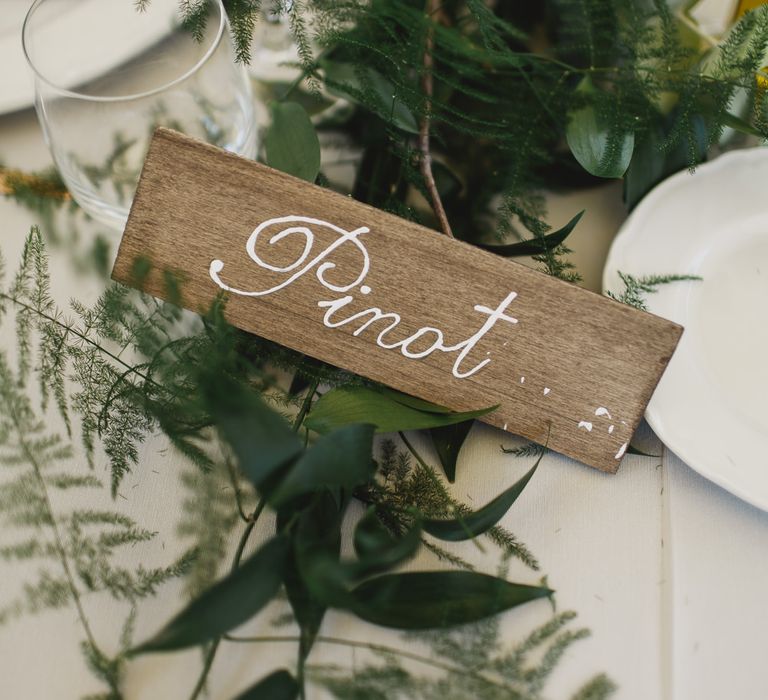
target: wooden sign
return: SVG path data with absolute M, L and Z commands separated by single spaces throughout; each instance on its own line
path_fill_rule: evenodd
M 420 398 L 460 411 L 500 404 L 484 421 L 541 443 L 549 436 L 549 447 L 605 471 L 614 472 L 683 330 L 678 326 L 313 185 L 163 128 L 153 138 L 113 272 L 115 280 L 130 285 L 134 260 L 146 256 L 155 270 L 143 282 L 144 292 L 164 297 L 163 268 L 183 272 L 182 303 L 195 311 L 205 310 L 222 290 L 228 291 L 227 318 L 240 328 Z

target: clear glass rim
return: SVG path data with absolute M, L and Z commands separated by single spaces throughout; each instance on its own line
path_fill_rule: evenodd
M 36 78 L 56 91 L 61 95 L 77 99 L 98 102 L 122 102 L 141 99 L 161 93 L 178 84 L 182 83 L 199 70 L 210 58 L 220 45 L 227 20 L 226 14 L 222 0 L 208 0 L 219 8 L 219 24 L 215 36 L 210 45 L 201 58 L 187 70 L 179 76 L 158 86 L 142 92 L 111 96 L 101 95 L 91 95 L 62 87 L 45 77 L 32 60 L 28 49 L 27 38 L 31 17 L 40 6 L 50 0 L 34 0 L 27 13 L 22 28 L 22 46 L 25 58 Z

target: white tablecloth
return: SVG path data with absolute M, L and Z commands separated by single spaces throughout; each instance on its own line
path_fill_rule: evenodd
M 768 697 L 768 668 L 763 657 L 768 646 L 768 564 L 768 515 L 743 503 L 703 479 L 667 451 L 660 459 L 628 455 L 617 476 L 606 475 L 556 455 L 547 456 L 525 493 L 503 522 L 533 550 L 557 595 L 558 609 L 578 611 L 578 624 L 592 629 L 592 636 L 571 648 L 547 687 L 547 698 L 564 698 L 597 672 L 606 672 L 620 687 L 615 697 L 625 700 L 687 700 L 756 699 Z M 72 609 L 21 618 L 0 628 L 0 697 L 14 700 L 73 699 L 100 688 L 84 667 L 77 645 L 79 634 Z M 154 552 L 141 555 L 164 561 L 181 546 L 174 535 L 179 513 L 181 459 L 157 437 L 142 446 L 142 464 L 124 481 L 117 504 L 159 534 Z M 616 186 L 550 199 L 552 224 L 564 223 L 575 211 L 587 207 L 587 215 L 570 241 L 588 285 L 596 288 L 606 249 L 623 216 Z M 498 444 L 510 442 L 503 433 L 478 424 L 462 454 L 454 494 L 470 503 L 482 504 L 523 473 L 531 461 L 502 454 Z M 199 651 L 145 657 L 128 666 L 127 698 L 186 698 L 200 667 Z M 283 660 L 291 667 L 295 652 L 290 645 L 262 647 L 230 645 L 218 657 L 211 678 L 211 698 L 228 698 Z M 49 158 L 32 112 L 0 117 L 0 161 L 29 170 L 49 164 Z M 16 261 L 34 215 L 0 199 L 0 246 L 10 266 Z M 72 296 L 92 298 L 99 286 L 93 279 L 79 277 L 61 250 L 53 258 L 53 292 L 64 301 Z M 178 584 L 170 584 L 154 599 L 143 604 L 137 623 L 137 639 L 152 632 L 181 605 Z M 323 634 L 402 644 L 396 636 L 335 613 L 324 622 Z M 541 601 L 512 612 L 503 619 L 504 640 L 515 641 L 551 615 L 548 602 Z M 113 640 L 124 612 L 105 596 L 86 596 L 84 604 L 99 636 Z M 357 663 L 353 652 L 320 646 L 312 657 L 315 662 Z M 20 569 L 0 560 L 0 595 L 13 588 Z M 642 443 L 653 454 L 662 451 L 655 438 L 646 436 Z M 468 543 L 461 553 L 482 563 L 482 555 Z M 7 350 L 15 342 L 6 324 L 0 341 Z M 535 575 L 513 566 L 512 573 L 534 580 Z M 425 556 L 411 567 L 429 566 L 433 561 Z M 96 464 L 97 473 L 104 475 L 104 464 Z

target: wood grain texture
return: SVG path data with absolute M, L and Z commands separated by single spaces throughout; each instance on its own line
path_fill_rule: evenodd
M 198 312 L 206 309 L 221 290 L 208 271 L 213 259 L 222 260 L 221 279 L 235 289 L 261 292 L 285 282 L 292 274 L 306 268 L 293 282 L 273 293 L 256 296 L 229 295 L 225 315 L 236 326 L 420 398 L 462 411 L 500 404 L 484 421 L 541 443 L 548 439 L 553 449 L 602 470 L 614 472 L 683 330 L 678 326 L 313 185 L 162 128 L 153 139 L 112 274 L 116 281 L 131 285 L 136 258 L 149 258 L 154 271 L 142 281 L 144 291 L 161 298 L 167 297 L 161 270 L 181 271 L 183 305 Z M 335 323 L 374 307 L 399 314 L 401 321 L 381 338 L 390 345 L 424 328 L 440 329 L 444 344 L 419 359 L 404 356 L 402 346 L 386 350 L 375 342 L 391 321 L 367 314 L 339 327 L 326 327 L 320 301 L 331 302 L 349 296 L 349 301 L 328 316 Z M 268 270 L 249 257 L 245 246 L 255 228 L 268 220 L 291 215 L 318 219 L 350 232 L 363 226 L 371 230 L 356 237 L 370 257 L 369 273 L 348 291 L 332 291 L 354 282 L 365 260 L 360 248 L 348 240 L 312 266 L 310 261 L 341 239 L 337 232 L 318 224 L 271 224 L 265 228 L 253 249 L 264 263 L 287 271 Z M 454 375 L 460 350 L 447 351 L 479 331 L 490 314 L 475 309 L 476 304 L 495 310 L 512 291 L 518 294 L 503 312 L 519 322 L 499 320 L 477 341 L 457 368 L 463 374 L 487 359 L 488 363 L 464 379 Z M 305 246 L 305 235 L 296 232 L 270 243 L 271 236 L 290 225 L 307 225 L 315 236 L 304 263 L 297 263 Z M 417 355 L 437 342 L 437 332 L 427 330 L 405 348 Z M 336 265 L 322 271 L 323 262 Z

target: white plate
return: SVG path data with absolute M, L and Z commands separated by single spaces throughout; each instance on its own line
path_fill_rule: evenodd
M 683 171 L 660 184 L 638 206 L 626 222 L 612 245 L 604 271 L 603 288 L 614 293 L 623 289 L 617 271 L 639 276 L 654 274 L 698 274 L 704 280 L 663 285 L 647 297 L 648 311 L 684 325 L 684 335 L 646 411 L 646 419 L 663 442 L 696 471 L 744 500 L 768 511 L 768 205 L 765 198 L 768 179 L 768 149 L 759 148 L 732 152 L 698 168 L 694 175 Z
M 31 71 L 24 56 L 21 37 L 23 21 L 33 0 L 2 0 L 2 11 L 0 15 L 0 115 L 33 106 L 34 102 L 34 85 Z M 99 48 L 99 61 L 93 61 L 93 46 L 88 47 L 90 61 L 82 61 L 83 69 L 74 82 L 86 81 L 128 60 L 153 44 L 169 33 L 172 27 L 173 17 L 161 17 L 151 23 L 143 22 L 141 14 L 136 12 L 136 27 L 125 26 L 125 31 L 130 40 L 117 43 L 104 42 Z M 111 10 L 100 0 L 76 0 L 67 11 L 66 24 L 75 31 L 85 31 L 88 26 L 96 26 L 109 20 Z
M 3 68 L 0 80 L 0 114 L 6 113 L 30 106 L 33 102 L 34 96 L 32 76 L 24 57 L 21 40 L 21 29 L 27 10 L 31 4 L 31 0 L 7 0 L 3 4 L 3 10 L 0 14 L 0 64 Z

